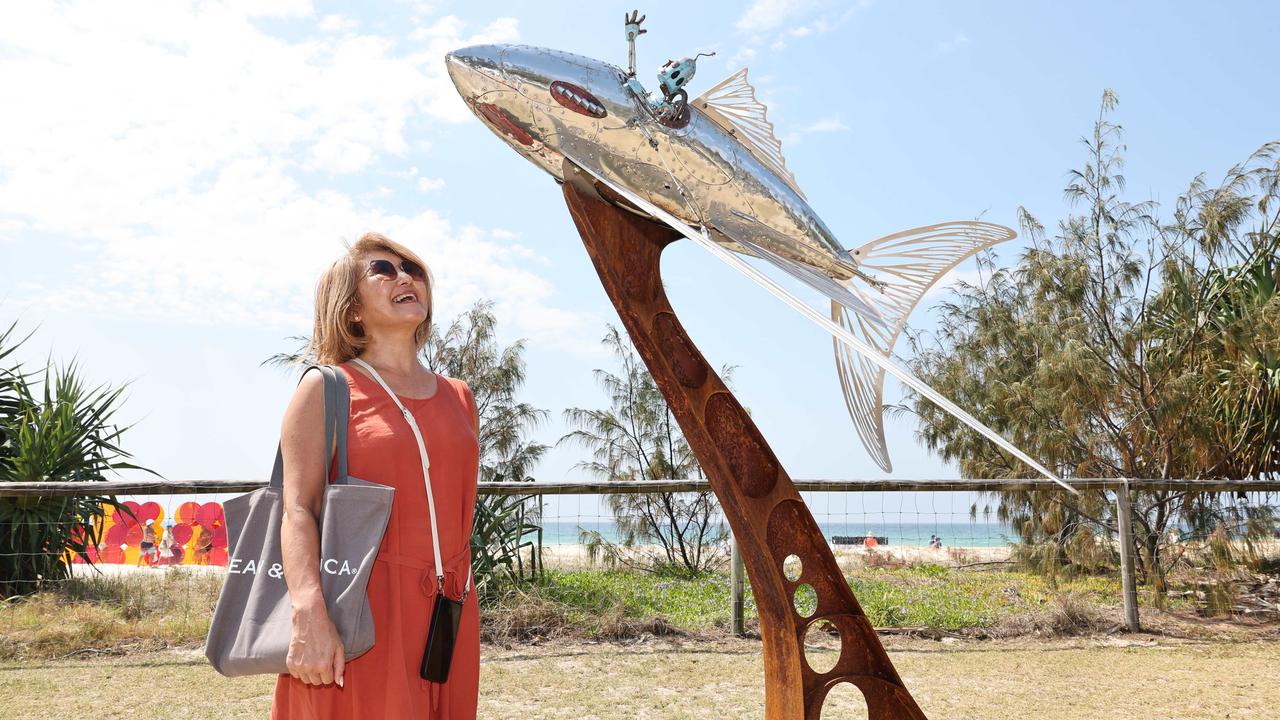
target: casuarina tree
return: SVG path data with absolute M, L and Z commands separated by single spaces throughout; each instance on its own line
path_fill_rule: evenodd
M 591 451 L 591 459 L 577 465 L 596 476 L 609 481 L 703 478 L 703 472 L 659 389 L 633 348 L 616 327 L 610 326 L 603 342 L 621 366 L 618 373 L 597 369 L 594 375 L 609 399 L 609 407 L 598 409 L 571 408 L 564 411 L 565 420 L 574 430 L 562 437 L 560 443 L 577 443 Z M 593 559 L 601 556 L 611 564 L 623 564 L 685 575 L 698 575 L 726 558 L 728 534 L 712 491 L 685 493 L 614 494 L 606 497 L 622 536 L 616 541 L 595 530 L 583 531 L 583 538 Z M 721 371 L 726 378 L 731 374 L 731 367 Z
M 939 309 L 939 327 L 912 337 L 911 366 L 920 377 L 1065 477 L 1186 478 L 1261 478 L 1280 472 L 1280 300 L 1276 295 L 1280 176 L 1276 143 L 1267 143 L 1214 187 L 1198 176 L 1164 220 L 1158 202 L 1126 200 L 1121 128 L 1111 121 L 1117 97 L 1107 90 L 1091 134 L 1082 139 L 1086 162 L 1070 173 L 1065 195 L 1075 209 L 1051 231 L 1024 209 L 1018 211 L 1026 247 L 1013 267 L 997 269 L 992 253 L 979 257 L 980 280 L 959 285 Z M 1108 493 L 1094 490 L 1072 499 L 1052 489 L 998 493 L 994 498 L 999 519 L 1010 522 L 1020 538 L 1019 555 L 1046 570 L 1084 571 L 1114 561 L 1115 504 Z M 1275 530 L 1273 514 L 1228 494 L 1157 490 L 1135 493 L 1134 521 L 1142 575 L 1158 592 L 1174 555 L 1165 551 L 1167 543 L 1222 531 L 1240 539 Z M 1028 468 L 922 398 L 911 395 L 905 408 L 919 417 L 919 433 L 930 449 L 955 463 L 965 477 L 1016 477 L 1031 474 Z

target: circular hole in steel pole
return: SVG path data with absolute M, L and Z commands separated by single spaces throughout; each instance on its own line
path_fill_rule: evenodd
M 803 569 L 803 564 L 798 555 L 790 554 L 784 560 L 782 566 L 782 572 L 787 580 L 793 582 L 799 580 Z
M 860 688 L 852 683 L 848 682 L 842 682 L 831 688 L 824 700 L 820 717 L 839 718 L 843 720 L 868 720 L 870 716 L 866 699 Z
M 810 617 L 816 612 L 817 606 L 817 594 L 813 587 L 806 583 L 796 587 L 793 598 L 793 604 L 796 611 L 801 617 L 806 618 Z
M 836 665 L 840 657 L 842 642 L 840 634 L 836 626 L 827 620 L 817 620 L 809 625 L 805 632 L 804 647 L 804 653 L 805 659 L 809 666 L 815 673 L 822 674 L 830 672 Z

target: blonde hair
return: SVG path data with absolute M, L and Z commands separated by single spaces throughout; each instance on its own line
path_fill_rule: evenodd
M 426 317 L 415 331 L 416 348 L 420 350 L 426 343 L 429 336 L 433 309 L 432 291 L 433 281 L 429 267 L 411 250 L 379 233 L 369 232 L 361 236 L 321 277 L 317 285 L 313 334 L 304 356 L 310 361 L 321 364 L 340 364 L 360 355 L 367 343 L 367 339 L 360 324 L 350 318 L 357 301 L 357 288 L 367 272 L 363 259 L 370 251 L 384 251 L 419 265 L 426 274 Z

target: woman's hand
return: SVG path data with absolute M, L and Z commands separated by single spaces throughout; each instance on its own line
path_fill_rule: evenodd
M 345 664 L 344 648 L 335 626 L 329 617 L 324 605 L 320 604 L 301 608 L 295 606 L 292 618 L 292 630 L 286 663 L 290 675 L 310 685 L 323 685 L 335 682 L 342 687 Z

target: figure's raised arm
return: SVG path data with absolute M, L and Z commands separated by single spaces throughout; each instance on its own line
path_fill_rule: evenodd
M 625 33 L 629 48 L 628 61 L 629 59 L 629 77 L 634 77 L 636 72 L 635 41 L 638 36 L 648 31 L 640 27 L 646 16 L 639 15 L 639 10 L 633 10 L 629 16 L 624 14 Z

